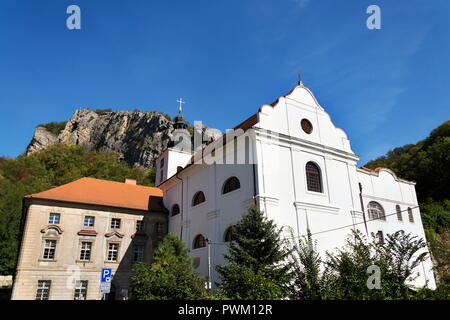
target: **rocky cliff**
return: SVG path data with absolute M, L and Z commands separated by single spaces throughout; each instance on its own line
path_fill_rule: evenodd
M 26 150 L 27 155 L 44 150 L 49 146 L 58 143 L 84 146 L 88 149 L 103 152 L 114 152 L 118 154 L 120 159 L 133 166 L 138 166 L 146 168 L 154 166 L 155 159 L 165 149 L 172 138 L 173 122 L 160 112 L 118 111 L 95 112 L 89 109 L 77 109 L 62 131 L 56 134 L 41 126 L 37 126 L 32 140 Z M 217 138 L 220 134 L 217 130 L 197 126 L 192 129 L 202 133 L 204 141 Z

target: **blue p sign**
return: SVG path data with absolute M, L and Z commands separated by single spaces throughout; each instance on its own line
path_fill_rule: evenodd
M 112 274 L 112 269 L 110 268 L 102 268 L 101 275 L 101 281 L 102 283 L 106 283 L 111 282 Z

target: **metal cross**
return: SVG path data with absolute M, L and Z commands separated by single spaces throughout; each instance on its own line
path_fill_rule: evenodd
M 186 102 L 182 100 L 184 99 L 180 98 L 176 101 L 179 102 L 180 106 L 179 104 L 179 111 L 181 114 L 182 110 L 182 104 L 185 104 Z

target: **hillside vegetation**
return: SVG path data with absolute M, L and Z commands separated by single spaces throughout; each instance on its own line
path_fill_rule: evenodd
M 18 246 L 19 228 L 22 206 L 22 199 L 24 195 L 35 193 L 68 183 L 82 177 L 91 177 L 122 182 L 127 178 L 136 179 L 140 185 L 153 185 L 154 179 L 154 169 L 146 170 L 130 167 L 125 163 L 119 161 L 117 155 L 112 153 L 102 153 L 88 150 L 80 146 L 55 145 L 49 147 L 45 151 L 28 156 L 21 156 L 15 159 L 0 158 L 0 275 L 12 274 L 18 253 Z
M 428 241 L 430 245 L 440 282 L 450 283 L 450 167 L 450 121 L 446 121 L 437 128 L 433 130 L 427 138 L 415 144 L 410 144 L 390 150 L 386 155 L 369 162 L 364 166 L 373 169 L 380 167 L 385 167 L 394 171 L 399 177 L 417 182 L 416 189 L 419 202 L 421 206 L 422 218 Z

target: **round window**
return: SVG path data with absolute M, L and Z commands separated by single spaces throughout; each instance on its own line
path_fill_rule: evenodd
M 301 126 L 304 132 L 308 134 L 312 133 L 313 129 L 313 127 L 310 121 L 306 119 L 302 119 L 301 122 Z

